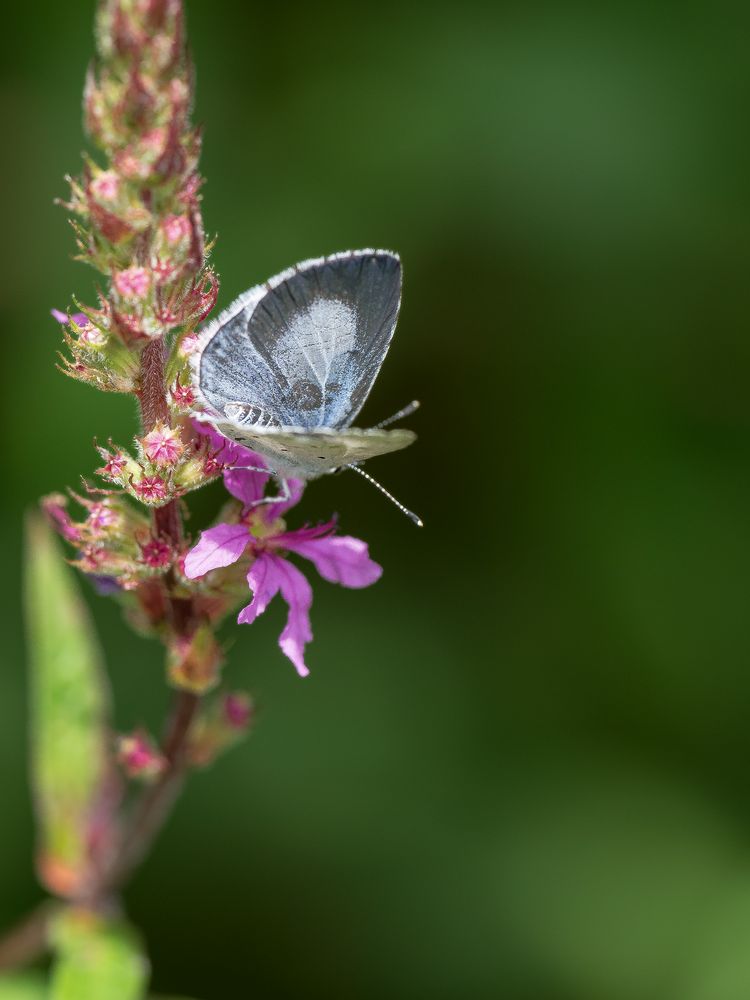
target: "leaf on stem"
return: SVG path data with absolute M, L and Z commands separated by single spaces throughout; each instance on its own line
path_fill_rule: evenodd
M 41 881 L 54 894 L 70 898 L 84 894 L 112 846 L 117 788 L 107 744 L 108 691 L 104 677 L 100 652 L 89 616 L 71 569 L 67 566 L 49 527 L 39 515 L 31 515 L 27 522 L 26 613 L 31 676 L 31 769 L 38 825 L 37 867 Z
M 70 909 L 59 916 L 53 926 L 51 935 L 57 958 L 51 972 L 49 1000 L 143 1000 L 146 994 L 149 972 L 148 963 L 139 940 L 132 930 L 121 921 L 109 921 L 86 910 Z

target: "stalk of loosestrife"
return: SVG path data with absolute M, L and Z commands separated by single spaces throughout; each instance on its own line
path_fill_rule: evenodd
M 199 327 L 216 304 L 219 288 L 203 223 L 198 165 L 202 134 L 191 122 L 193 77 L 186 51 L 183 0 L 100 0 L 96 22 L 97 54 L 87 74 L 84 93 L 85 125 L 93 147 L 63 204 L 69 213 L 79 259 L 98 272 L 95 296 L 51 310 L 62 332 L 61 372 L 95 390 L 128 394 L 136 400 L 141 423 L 130 443 L 97 442 L 98 459 L 77 490 L 47 495 L 29 519 L 26 588 L 32 696 L 32 776 L 37 817 L 37 872 L 51 898 L 0 940 L 0 971 L 28 964 L 50 950 L 53 960 L 49 977 L 27 980 L 40 996 L 76 1000 L 89 996 L 125 1000 L 147 996 L 149 968 L 136 932 L 124 921 L 119 894 L 162 826 L 190 768 L 207 766 L 249 730 L 254 710 L 250 695 L 221 688 L 224 653 L 215 631 L 224 618 L 239 611 L 237 622 L 250 625 L 278 593 L 289 609 L 278 646 L 300 675 L 306 675 L 305 646 L 311 639 L 312 587 L 293 559 L 308 559 L 324 580 L 364 588 L 382 573 L 361 540 L 336 534 L 336 523 L 290 527 L 285 520 L 303 496 L 303 483 L 292 480 L 286 502 L 260 505 L 272 480 L 261 457 L 225 439 L 195 416 L 190 360 Z M 172 710 L 161 735 L 135 730 L 113 735 L 109 725 L 109 694 L 101 654 L 70 566 L 87 576 L 97 594 L 119 602 L 132 629 L 164 646 L 166 681 L 174 691 Z M 221 477 L 228 493 L 214 525 L 195 540 L 187 535 L 182 518 L 191 493 Z M 53 533 L 65 540 L 67 566 Z

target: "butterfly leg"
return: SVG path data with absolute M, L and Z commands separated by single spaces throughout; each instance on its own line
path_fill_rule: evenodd
M 283 503 L 291 500 L 291 493 L 288 482 L 285 478 L 276 477 L 280 485 L 280 489 L 279 493 L 273 496 L 267 496 L 253 502 L 248 505 L 249 508 L 254 508 L 266 504 Z M 232 470 L 245 471 L 252 471 L 262 473 L 269 475 L 270 471 L 266 468 L 251 466 L 246 466 L 242 467 L 236 466 Z
M 261 504 L 267 503 L 270 504 L 288 502 L 291 498 L 291 493 L 288 482 L 285 478 L 279 478 L 280 492 L 274 496 L 265 497 L 256 503 Z

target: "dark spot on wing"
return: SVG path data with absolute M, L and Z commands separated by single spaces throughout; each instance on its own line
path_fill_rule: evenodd
M 288 405 L 296 409 L 306 412 L 315 411 L 321 407 L 323 400 L 321 389 L 319 385 L 307 380 L 300 380 L 294 384 L 288 397 Z

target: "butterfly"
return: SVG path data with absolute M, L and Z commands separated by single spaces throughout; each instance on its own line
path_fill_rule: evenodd
M 370 458 L 407 447 L 417 436 L 407 429 L 359 428 L 351 426 L 366 400 L 387 353 L 397 322 L 401 296 L 402 272 L 399 256 L 389 251 L 364 249 L 303 261 L 244 293 L 202 330 L 191 358 L 193 380 L 203 415 L 224 436 L 259 453 L 277 478 L 312 479 L 343 467 L 353 467 Z

